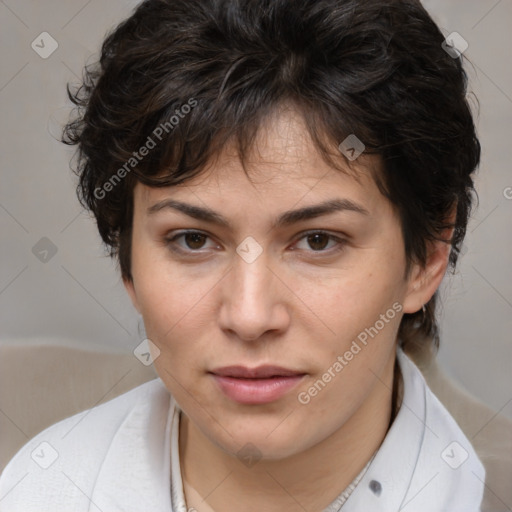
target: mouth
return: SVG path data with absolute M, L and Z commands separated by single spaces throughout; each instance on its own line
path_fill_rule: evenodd
M 221 392 L 233 401 L 243 404 L 263 404 L 272 402 L 277 400 L 285 395 L 300 383 L 307 373 L 270 365 L 250 369 L 242 366 L 232 366 L 219 368 L 208 373 L 212 376 Z

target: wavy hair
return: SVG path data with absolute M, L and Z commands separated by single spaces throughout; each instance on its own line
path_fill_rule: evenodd
M 82 83 L 73 89 L 68 85 L 68 96 L 76 106 L 75 115 L 64 128 L 62 142 L 78 146 L 75 172 L 79 178 L 77 192 L 82 205 L 95 215 L 99 232 L 111 256 L 117 256 L 123 278 L 131 279 L 130 263 L 134 184 L 138 181 L 153 187 L 178 185 L 196 176 L 229 140 L 235 142 L 242 164 L 264 119 L 285 102 L 291 102 L 302 115 L 315 145 L 326 162 L 337 168 L 344 157 L 330 150 L 353 133 L 366 145 L 366 152 L 380 156 L 382 170 L 374 177 L 381 192 L 389 199 L 399 213 L 409 273 L 411 262 L 426 263 L 428 243 L 437 239 L 451 244 L 450 265 L 454 271 L 472 206 L 474 187 L 472 175 L 479 163 L 480 147 L 467 97 L 467 76 L 463 68 L 463 57 L 453 58 L 442 46 L 445 37 L 418 0 L 145 0 L 104 39 L 99 61 L 85 67 Z M 437 349 L 439 341 L 436 313 L 437 291 L 423 311 L 403 316 L 398 335 L 402 348 L 430 340 Z M 156 145 L 141 159 L 138 152 L 151 139 Z M 455 228 L 452 240 L 441 239 L 444 228 Z M 455 222 L 449 221 L 455 208 Z

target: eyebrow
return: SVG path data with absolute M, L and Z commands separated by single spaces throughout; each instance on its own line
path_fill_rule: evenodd
M 358 213 L 364 215 L 370 215 L 370 212 L 362 206 L 348 199 L 333 199 L 318 204 L 284 212 L 273 222 L 272 227 L 274 229 L 291 225 L 300 222 L 337 212 L 345 211 Z M 163 210 L 170 209 L 178 211 L 195 219 L 226 227 L 231 228 L 230 222 L 220 214 L 209 208 L 188 204 L 172 199 L 165 199 L 154 204 L 147 209 L 148 215 L 152 215 Z

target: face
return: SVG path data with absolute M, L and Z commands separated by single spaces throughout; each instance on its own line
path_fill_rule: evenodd
M 192 424 L 224 452 L 235 454 L 245 443 L 253 443 L 265 458 L 283 458 L 303 451 L 328 438 L 351 420 L 383 385 L 377 377 L 390 369 L 394 360 L 396 335 L 403 312 L 419 310 L 423 302 L 416 295 L 413 278 L 404 280 L 405 255 L 399 220 L 389 202 L 380 194 L 369 172 L 379 161 L 361 156 L 355 163 L 358 179 L 329 167 L 318 154 L 300 117 L 292 110 L 283 110 L 267 122 L 257 138 L 249 163 L 250 181 L 232 149 L 227 148 L 200 176 L 182 186 L 157 189 L 138 184 L 134 191 L 134 208 L 132 254 L 132 282 L 125 283 L 135 305 L 144 318 L 147 336 L 161 351 L 154 361 L 155 369 Z M 219 375 L 221 368 L 235 365 L 251 369 L 265 365 L 279 366 L 294 374 L 280 377 L 247 380 Z M 301 216 L 288 213 L 330 203 L 332 208 L 303 211 Z

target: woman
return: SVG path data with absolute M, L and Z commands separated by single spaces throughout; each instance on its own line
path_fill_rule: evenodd
M 417 0 L 378 0 L 148 0 L 104 40 L 100 64 L 88 69 L 82 88 L 69 96 L 80 109 L 66 128 L 62 141 L 78 145 L 79 198 L 95 215 L 100 235 L 119 262 L 124 285 L 145 324 L 148 353 L 160 377 L 100 406 L 53 425 L 28 443 L 11 461 L 0 480 L 0 510 L 205 511 L 444 511 L 479 511 L 486 472 L 466 436 L 430 390 L 404 348 L 437 346 L 436 292 L 449 265 L 454 267 L 466 231 L 480 149 L 466 98 L 466 80 L 460 52 L 449 44 Z M 37 456 L 47 464 L 33 464 Z

